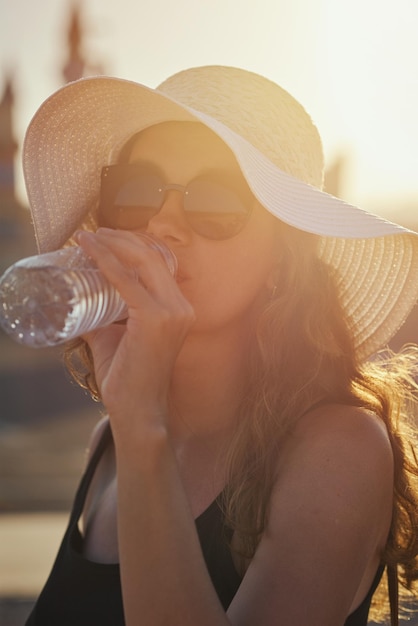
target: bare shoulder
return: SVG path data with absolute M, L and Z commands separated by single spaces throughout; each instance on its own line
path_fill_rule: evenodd
M 328 405 L 316 409 L 302 417 L 285 441 L 278 469 L 279 484 L 289 480 L 292 485 L 301 483 L 310 486 L 321 484 L 328 491 L 328 498 L 331 492 L 350 494 L 348 500 L 364 501 L 371 497 L 378 506 L 392 497 L 393 479 L 393 456 L 390 441 L 385 425 L 379 417 L 366 409 L 344 405 Z
M 391 523 L 393 492 L 393 462 L 391 446 L 385 426 L 377 416 L 363 409 L 349 406 L 329 405 L 314 410 L 304 416 L 286 438 L 278 459 L 276 480 L 271 496 L 267 525 L 255 557 L 249 566 L 238 594 L 229 611 L 233 623 L 276 624 L 277 614 L 283 616 L 283 623 L 294 625 L 307 624 L 326 626 L 344 623 L 350 613 L 357 608 L 368 593 L 380 562 L 381 553 L 386 543 Z
M 328 458 L 335 456 L 351 457 L 354 462 L 363 459 L 365 463 L 380 463 L 392 465 L 392 452 L 388 433 L 384 423 L 377 415 L 370 411 L 360 407 L 345 405 L 330 404 L 316 409 L 304 415 L 298 422 L 286 442 L 284 448 L 285 453 L 298 455 L 298 452 L 309 456 L 321 450 L 326 453 Z
M 386 427 L 382 420 L 373 412 L 365 408 L 350 405 L 340 404 L 328 404 L 316 408 L 306 413 L 298 422 L 295 431 L 301 434 L 305 431 L 317 431 L 325 427 L 327 431 L 330 427 L 333 431 L 357 429 L 359 428 L 366 429 L 387 436 Z
M 320 504 L 325 518 L 333 512 L 357 522 L 362 519 L 376 524 L 376 534 L 381 539 L 385 537 L 391 516 L 393 492 L 393 454 L 386 426 L 379 417 L 366 409 L 343 405 L 330 405 L 318 408 L 302 417 L 285 442 L 278 468 L 278 477 L 272 500 L 273 510 L 276 502 L 282 510 L 284 494 L 288 502 L 300 497 L 311 503 L 315 510 Z

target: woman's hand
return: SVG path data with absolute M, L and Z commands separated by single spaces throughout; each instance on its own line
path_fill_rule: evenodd
M 96 263 L 99 269 L 118 291 L 128 306 L 128 318 L 125 324 L 116 323 L 89 333 L 85 338 L 93 353 L 96 378 L 104 405 L 109 413 L 114 429 L 128 424 L 130 419 L 137 420 L 140 414 L 146 415 L 148 419 L 161 420 L 166 414 L 171 376 L 176 359 L 194 319 L 194 309 L 183 296 L 158 251 L 154 250 L 133 232 L 100 228 L 96 233 L 79 232 L 77 241 Z

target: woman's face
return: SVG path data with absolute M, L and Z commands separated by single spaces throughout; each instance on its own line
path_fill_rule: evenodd
M 252 211 L 242 230 L 231 238 L 220 240 L 208 239 L 194 232 L 188 223 L 183 206 L 183 194 L 177 190 L 167 190 L 161 210 L 149 221 L 147 230 L 165 242 L 177 256 L 179 266 L 178 279 L 179 288 L 194 308 L 196 316 L 195 331 L 211 330 L 242 322 L 245 327 L 259 306 L 269 298 L 274 282 L 274 275 L 279 259 L 279 222 L 252 198 Z M 166 184 L 175 184 L 185 186 L 194 179 L 214 170 L 219 172 L 246 187 L 246 183 L 232 153 L 219 138 L 204 126 L 196 123 L 165 123 L 150 128 L 140 133 L 132 145 L 129 163 L 146 163 L 158 168 Z

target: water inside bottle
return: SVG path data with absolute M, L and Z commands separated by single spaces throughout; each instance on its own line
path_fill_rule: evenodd
M 1 311 L 0 322 L 5 331 L 18 342 L 31 347 L 53 346 L 69 340 L 99 326 L 103 326 L 126 317 L 127 311 L 126 306 L 118 293 L 97 269 L 89 268 L 70 269 L 53 266 L 31 267 L 15 266 L 3 278 L 0 287 L 0 295 Z
M 53 345 L 69 336 L 77 322 L 78 314 L 74 291 L 74 285 L 68 280 L 68 276 L 59 268 L 46 266 L 42 268 L 16 267 L 4 281 L 1 288 L 7 296 L 2 302 L 2 327 L 18 342 L 34 347 L 38 346 Z

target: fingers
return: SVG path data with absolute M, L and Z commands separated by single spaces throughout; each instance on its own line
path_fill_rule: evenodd
M 177 287 L 162 256 L 157 250 L 153 249 L 137 235 L 131 232 L 100 228 L 95 234 L 84 231 L 77 234 L 78 242 L 88 255 L 92 257 L 101 271 L 121 294 L 128 305 L 135 305 L 131 298 L 137 296 L 145 297 L 144 291 L 153 296 L 159 298 L 169 293 L 175 294 Z M 146 289 L 139 289 L 139 285 Z
M 169 269 L 161 254 L 139 235 L 132 232 L 105 228 L 99 228 L 94 234 L 86 231 L 80 231 L 76 236 L 79 244 L 90 253 L 93 258 L 99 262 L 103 259 L 99 258 L 103 253 L 106 247 L 123 262 L 126 267 L 136 267 L 139 265 L 144 265 L 144 270 L 148 264 L 151 269 L 156 266 L 161 268 Z
M 189 324 L 194 321 L 194 312 L 189 302 L 185 299 L 162 256 L 157 250 L 153 249 L 136 234 L 132 232 L 100 228 L 95 234 L 83 231 L 77 234 L 78 243 L 82 246 L 86 253 L 93 258 L 99 269 L 119 292 L 130 310 L 129 317 L 143 319 L 147 313 L 156 316 L 164 311 L 170 318 L 187 319 Z

